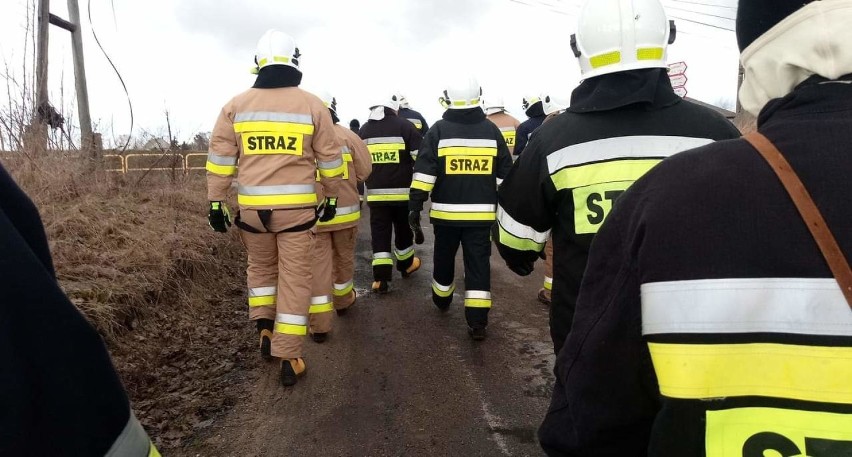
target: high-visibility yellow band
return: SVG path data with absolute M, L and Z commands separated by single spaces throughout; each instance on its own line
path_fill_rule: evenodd
M 553 287 L 553 282 L 552 278 L 546 277 L 545 277 L 543 285 L 544 289 L 551 291 Z
M 488 299 L 476 299 L 466 298 L 464 303 L 465 307 L 476 308 L 492 308 L 492 301 Z
M 497 148 L 485 147 L 475 147 L 454 146 L 450 147 L 438 148 L 438 157 L 453 156 L 488 156 L 497 157 Z
M 149 454 L 148 452 L 148 457 L 162 457 L 161 455 L 153 443 L 150 443 Z
M 369 152 L 395 152 L 406 149 L 405 143 L 376 143 L 374 144 L 368 144 L 367 147 Z
M 332 303 L 325 303 L 327 304 L 311 305 L 308 312 L 311 314 L 315 314 L 334 311 L 334 307 Z
M 360 211 L 352 213 L 338 216 L 336 216 L 329 221 L 325 222 L 318 222 L 317 225 L 320 226 L 329 226 L 347 223 L 357 221 L 359 220 L 361 215 Z
M 404 261 L 409 259 L 415 255 L 415 251 L 416 250 L 412 249 L 407 252 L 401 254 L 397 251 L 394 251 L 394 255 L 397 260 L 400 261 Z
M 367 202 L 378 202 L 401 201 L 409 201 L 409 194 L 394 194 L 392 195 L 367 195 Z
M 207 161 L 206 164 L 206 171 L 219 175 L 226 176 L 232 176 L 236 174 L 237 167 L 233 165 L 229 166 L 225 165 L 220 165 Z
M 599 68 L 601 67 L 619 63 L 621 60 L 621 54 L 619 50 L 612 52 L 591 57 L 590 60 L 590 64 L 593 69 Z
M 282 334 L 289 335 L 303 336 L 307 335 L 307 327 L 303 325 L 286 324 L 282 323 L 276 323 L 274 328 L 275 332 Z
M 451 297 L 453 294 L 455 290 L 455 285 L 453 284 L 450 288 L 449 290 L 445 291 L 440 289 L 436 286 L 434 282 L 433 281 L 432 287 L 433 293 L 434 293 L 438 296 L 444 298 Z
M 639 48 L 637 51 L 637 60 L 662 60 L 664 52 L 664 49 L 660 47 L 654 47 L 650 48 Z
M 376 258 L 378 259 L 373 259 L 372 264 L 372 266 L 390 265 L 391 267 L 393 264 L 393 259 L 387 258 Z
M 290 63 L 291 58 L 284 56 L 273 56 L 273 58 L 272 58 L 274 62 L 285 63 Z M 269 59 L 265 58 L 258 60 L 258 66 L 261 67 L 265 66 L 269 61 Z
M 309 204 L 316 205 L 317 200 L 316 194 L 296 194 L 292 195 L 238 195 L 238 204 L 246 206 L 273 206 L 284 205 Z
M 531 251 L 540 252 L 544 247 L 546 243 L 538 243 L 532 240 L 524 238 L 519 238 L 505 230 L 502 226 L 498 226 L 499 243 L 514 249 L 522 251 Z
M 344 297 L 349 295 L 352 291 L 354 287 L 354 284 L 350 283 L 344 288 L 342 289 L 334 289 L 333 291 L 333 295 L 337 297 Z
M 269 296 L 259 296 L 249 297 L 248 300 L 249 307 L 275 306 L 277 302 L 277 298 L 274 294 Z
M 335 168 L 327 169 L 318 168 L 319 174 L 323 177 L 334 178 L 332 177 L 342 176 L 346 170 L 346 165 L 344 164 Z
M 434 184 L 430 183 L 420 182 L 422 181 L 413 180 L 411 184 L 411 188 L 421 190 L 426 192 L 430 192 L 434 189 Z
M 305 124 L 289 122 L 261 121 L 243 121 L 234 123 L 234 129 L 236 133 L 259 132 L 294 133 L 306 135 L 313 135 L 315 127 L 311 124 Z
M 753 344 L 718 344 L 710 345 L 649 343 L 650 351 L 662 394 L 671 398 L 690 399 L 706 399 L 743 396 L 761 396 L 819 402 L 852 404 L 852 347 L 820 347 L 761 343 Z
M 438 219 L 454 221 L 496 221 L 496 212 L 449 212 L 433 210 L 430 210 L 430 217 Z
M 552 174 L 551 178 L 557 191 L 565 189 L 582 187 L 594 184 L 619 181 L 635 181 L 659 163 L 661 159 L 627 159 L 584 165 L 562 169 Z

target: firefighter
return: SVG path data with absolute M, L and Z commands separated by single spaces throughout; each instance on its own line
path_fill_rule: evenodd
M 341 152 L 346 168 L 344 172 L 345 185 L 340 188 L 335 217 L 330 220 L 318 223 L 313 259 L 313 271 L 312 280 L 313 288 L 310 311 L 310 331 L 312 339 L 319 343 L 324 342 L 332 328 L 332 319 L 335 309 L 338 315 L 344 315 L 357 298 L 354 286 L 354 261 L 357 230 L 361 206 L 356 183 L 365 181 L 371 171 L 370 155 L 363 141 L 349 129 L 338 124 L 337 99 L 325 91 L 318 95 L 328 109 L 334 123 L 334 128 L 342 147 Z M 318 193 L 323 191 L 321 186 L 317 186 Z
M 513 154 L 516 140 L 516 133 L 520 123 L 517 119 L 510 115 L 505 109 L 503 97 L 490 97 L 485 99 L 485 112 L 487 119 L 494 123 L 500 129 L 511 154 Z
M 554 276 L 550 323 L 554 349 L 558 353 L 571 326 L 574 306 L 592 240 L 618 196 L 642 175 L 666 157 L 682 150 L 739 135 L 734 126 L 718 113 L 683 100 L 674 93 L 667 75 L 666 48 L 675 38 L 674 23 L 669 22 L 658 0 L 615 0 L 603 2 L 587 2 L 583 8 L 573 48 L 578 57 L 584 79 L 572 93 L 570 108 L 538 129 L 510 175 L 500 188 L 498 214 L 499 229 L 495 236 L 499 251 L 511 269 L 522 276 L 532 272 L 534 262 L 553 229 Z
M 539 290 L 537 298 L 543 304 L 550 306 L 552 297 L 553 279 L 553 242 L 551 236 L 547 242 L 544 249 L 545 259 L 543 287 Z M 542 97 L 543 111 L 546 117 L 543 123 L 547 122 L 565 111 L 570 106 L 570 97 L 557 90 L 545 93 Z
M 508 173 L 512 163 L 511 156 L 499 128 L 487 119 L 481 107 L 481 89 L 475 78 L 467 77 L 447 85 L 440 100 L 446 110 L 443 116 L 427 133 L 420 150 L 411 186 L 409 206 L 409 221 L 419 241 L 423 240 L 420 217 L 424 202 L 431 194 L 432 202 L 430 218 L 434 228 L 434 262 L 432 288 L 432 300 L 440 310 L 446 311 L 453 300 L 455 256 L 461 244 L 465 268 L 465 315 L 471 337 L 475 340 L 485 339 L 489 311 L 492 305 L 490 281 L 490 229 L 495 220 L 497 186 Z
M 0 166 L 0 276 L 3 297 L 0 301 L 0 360 L 3 366 L 0 385 L 0 456 L 101 456 L 156 457 L 160 456 L 132 411 L 129 401 L 101 337 L 65 295 L 57 280 L 46 235 L 37 208 Z
M 311 297 L 311 262 L 317 219 L 324 222 L 333 219 L 345 166 L 331 116 L 319 98 L 299 88 L 302 76 L 299 66 L 300 52 L 293 38 L 277 30 L 269 30 L 259 40 L 255 58 L 257 77 L 253 87 L 231 99 L 222 109 L 213 131 L 207 164 L 210 226 L 216 231 L 225 232 L 230 224 L 230 217 L 225 201 L 239 165 L 237 196 L 239 211 L 234 221 L 249 255 L 247 272 L 249 317 L 256 322 L 260 337 L 260 348 L 263 358 L 280 358 L 281 383 L 285 386 L 293 386 L 306 369 L 302 351 L 303 340 L 308 330 L 308 315 Z M 317 173 L 326 198 L 318 210 L 315 183 Z
M 736 33 L 746 77 L 739 94 L 744 109 L 757 116 L 758 135 L 713 144 L 669 158 L 636 183 L 621 198 L 594 241 L 570 339 L 557 359 L 555 387 L 551 407 L 539 432 L 541 445 L 553 456 L 632 455 L 695 457 L 732 456 L 852 456 L 852 302 L 852 201 L 849 196 L 852 167 L 852 59 L 850 55 L 852 0 L 739 0 Z M 803 217 L 775 170 L 787 179 L 800 178 L 804 190 L 795 199 L 810 193 L 816 206 Z M 790 165 L 771 165 L 752 144 L 769 153 L 774 146 Z M 819 238 L 818 244 L 809 227 L 828 228 Z
M 407 221 L 409 192 L 413 171 L 413 166 L 422 138 L 412 123 L 398 116 L 399 102 L 396 94 L 371 107 L 370 119 L 361 129 L 360 136 L 366 143 L 372 159 L 373 170 L 366 183 L 366 197 L 370 212 L 373 257 L 372 266 L 374 279 L 372 292 L 383 294 L 388 292 L 395 258 L 397 269 L 403 277 L 408 277 L 420 268 L 421 260 L 415 255 L 414 235 Z M 392 237 L 395 248 L 391 253 Z
M 399 116 L 408 120 L 416 127 L 419 133 L 423 136 L 429 128 L 429 126 L 422 114 L 410 108 L 409 103 L 404 95 L 398 93 L 397 95 L 399 102 L 399 110 L 398 114 Z
M 513 152 L 516 157 L 521 155 L 526 147 L 533 132 L 541 126 L 545 118 L 541 96 L 538 94 L 532 94 L 524 97 L 522 101 L 522 106 L 528 119 L 521 123 L 516 132 L 516 144 Z

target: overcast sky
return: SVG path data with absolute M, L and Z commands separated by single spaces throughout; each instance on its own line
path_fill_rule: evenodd
M 443 81 L 455 72 L 466 71 L 478 77 L 486 94 L 502 94 L 510 110 L 523 119 L 520 105 L 523 94 L 550 91 L 571 92 L 581 77 L 569 45 L 570 34 L 575 32 L 579 0 L 275 0 L 91 0 L 91 13 L 95 31 L 128 85 L 136 120 L 134 131 L 161 131 L 166 122 L 163 113 L 168 108 L 178 139 L 189 140 L 196 131 L 209 131 L 223 103 L 252 84 L 254 76 L 250 74 L 256 41 L 266 29 L 275 27 L 294 36 L 302 52 L 303 88 L 328 90 L 337 97 L 341 119 L 367 118 L 370 103 L 399 89 L 432 124 L 443 112 L 437 101 Z M 736 0 L 663 0 L 669 14 L 676 20 L 680 34 L 669 50 L 669 62 L 687 61 L 688 96 L 734 109 L 738 55 L 732 30 Z M 108 146 L 114 136 L 129 133 L 129 111 L 121 85 L 94 40 L 88 20 L 88 0 L 80 0 L 92 117 Z M 0 9 L 0 55 L 13 69 L 23 66 L 27 0 L 3 0 Z M 50 32 L 50 88 L 52 104 L 61 105 L 63 80 L 66 107 L 72 106 L 73 78 L 69 33 L 52 25 Z M 67 18 L 66 1 L 52 0 L 52 13 Z M 5 81 L 1 80 L 0 102 L 6 104 Z

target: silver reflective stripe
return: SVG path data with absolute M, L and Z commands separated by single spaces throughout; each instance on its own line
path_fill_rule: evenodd
M 693 280 L 641 284 L 643 334 L 684 333 L 780 333 L 824 335 L 852 337 L 852 314 L 836 281 L 832 278 L 736 278 L 728 279 Z
M 456 204 L 432 203 L 432 210 L 447 212 L 496 212 L 496 205 L 488 204 Z
M 209 151 L 207 157 L 207 161 L 217 165 L 228 166 L 232 166 L 236 165 L 237 161 L 237 156 L 221 156 Z
M 251 297 L 266 296 L 270 296 L 277 295 L 277 287 L 260 287 L 256 288 L 249 288 L 249 296 Z
M 349 147 L 345 145 L 343 147 L 342 145 L 341 152 L 344 154 L 351 153 L 351 151 Z
M 151 447 L 151 442 L 144 429 L 131 410 L 129 419 L 121 433 L 116 439 L 104 457 L 148 457 Z
M 663 158 L 670 156 L 678 152 L 698 147 L 712 143 L 713 139 L 671 136 L 624 136 L 597 140 L 565 147 L 552 153 L 547 156 L 548 167 L 551 174 L 565 167 L 620 158 L 624 159 Z
M 327 304 L 332 302 L 332 300 L 331 296 L 316 296 L 311 298 L 311 305 L 318 305 Z
M 422 125 L 421 121 L 419 119 L 415 118 L 405 118 L 413 124 L 418 125 L 418 124 Z
M 502 132 L 514 132 L 517 130 L 513 127 L 501 127 L 500 130 Z
M 414 173 L 412 179 L 415 180 L 431 184 L 434 184 L 438 178 L 435 176 L 417 172 L 419 173 Z
M 291 113 L 263 112 L 245 112 L 243 113 L 237 113 L 234 120 L 235 123 L 239 122 L 258 121 L 281 122 L 287 122 L 313 125 L 313 119 L 311 115 Z
M 470 290 L 465 292 L 465 299 L 476 299 L 491 300 L 491 293 L 488 291 L 484 291 Z
M 412 150 L 411 152 L 410 150 L 410 155 L 414 158 L 416 158 L 419 154 L 419 150 Z
M 433 278 L 432 285 L 434 288 L 443 292 L 448 292 L 454 288 L 454 284 L 451 284 L 447 286 L 444 286 L 440 284 Z
M 455 147 L 472 147 L 497 148 L 497 140 L 479 139 L 441 139 L 438 144 L 438 148 Z
M 499 178 L 498 179 L 497 177 L 496 182 L 499 187 L 503 182 L 503 179 Z
M 405 249 L 400 250 L 394 249 L 394 253 L 398 256 L 403 256 L 414 251 L 414 247 L 413 245 Z
M 337 216 L 352 214 L 360 211 L 360 205 L 352 205 L 354 206 L 341 207 L 337 208 L 336 213 Z
M 342 158 L 341 158 L 330 161 L 317 161 L 317 167 L 321 169 L 333 169 L 341 167 L 344 163 Z
M 351 280 L 347 282 L 342 284 L 340 284 L 334 283 L 333 286 L 335 290 L 345 290 L 354 285 L 354 282 L 355 281 Z
M 496 214 L 497 219 L 501 227 L 511 234 L 519 238 L 529 239 L 539 244 L 545 244 L 550 234 L 549 230 L 545 232 L 539 232 L 530 227 L 515 221 L 498 203 Z
M 373 254 L 373 258 L 376 259 L 393 259 L 392 253 L 388 252 L 377 252 Z
M 544 279 L 544 283 L 551 284 L 553 283 L 553 278 L 551 277 L 545 276 Z
M 402 195 L 400 194 L 408 195 L 410 190 L 409 188 L 393 188 L 389 189 L 367 189 L 367 195 Z
M 242 195 L 287 195 L 310 194 L 315 193 L 315 186 L 312 184 L 300 184 L 296 185 L 259 186 L 246 186 L 240 185 L 238 188 L 238 193 Z
M 308 317 L 299 315 L 287 314 L 283 313 L 279 313 L 276 317 L 276 322 L 284 324 L 297 325 L 306 326 L 308 322 Z
M 377 137 L 375 138 L 369 138 L 365 140 L 367 145 L 376 144 L 402 143 L 406 143 L 402 137 Z

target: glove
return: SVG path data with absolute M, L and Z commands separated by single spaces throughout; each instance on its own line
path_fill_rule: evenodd
M 319 222 L 327 222 L 332 220 L 336 216 L 337 202 L 337 197 L 326 197 L 324 204 L 320 208 L 321 214 L 319 218 Z
M 231 226 L 231 219 L 229 211 L 226 205 L 220 201 L 210 201 L 210 208 L 208 216 L 209 225 L 215 232 L 226 233 L 229 226 Z
M 531 274 L 534 270 L 534 266 L 533 262 L 529 261 L 520 261 L 516 260 L 511 262 L 507 261 L 507 267 L 516 274 L 520 276 L 527 276 Z
M 408 215 L 408 220 L 409 226 L 412 230 L 414 234 L 414 239 L 415 243 L 419 245 L 424 243 L 425 238 L 421 227 L 420 220 L 420 211 L 410 211 Z

